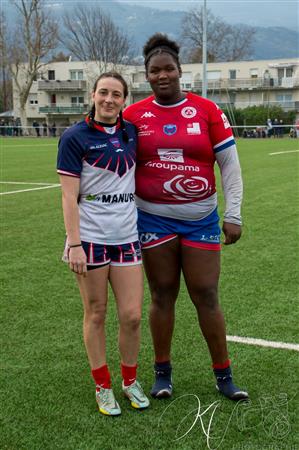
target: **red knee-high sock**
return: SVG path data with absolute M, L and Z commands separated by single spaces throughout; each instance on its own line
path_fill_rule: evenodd
M 128 366 L 121 363 L 121 371 L 124 384 L 124 386 L 128 386 L 135 382 L 136 378 L 137 370 L 137 364 L 133 366 Z
M 96 389 L 100 391 L 100 388 L 110 389 L 111 387 L 111 379 L 108 367 L 106 364 L 96 369 L 92 369 L 91 373 L 96 385 Z

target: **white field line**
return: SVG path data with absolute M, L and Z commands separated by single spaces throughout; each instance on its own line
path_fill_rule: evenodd
M 251 345 L 266 347 L 271 348 L 283 349 L 299 351 L 299 344 L 287 343 L 281 342 L 271 341 L 260 339 L 244 337 L 234 336 L 227 336 L 227 341 Z
M 6 195 L 20 193 L 26 192 L 39 190 L 48 189 L 59 187 L 60 187 L 60 184 L 55 184 L 57 185 L 49 185 L 41 187 L 28 189 L 13 191 L 6 192 L 0 193 L 0 195 Z
M 23 182 L 5 181 L 0 181 L 0 184 L 4 184 L 25 185 L 37 185 L 44 186 L 57 185 L 57 183 L 48 183 L 30 182 Z
M 0 147 L 12 148 L 17 147 L 29 147 L 36 148 L 48 146 L 53 146 L 57 147 L 57 142 L 52 142 L 54 143 L 42 143 L 38 145 L 34 144 L 12 144 L 14 143 L 6 144 L 0 143 Z
M 290 153 L 299 152 L 299 148 L 298 150 L 292 150 L 284 151 L 269 153 L 270 156 L 285 154 Z

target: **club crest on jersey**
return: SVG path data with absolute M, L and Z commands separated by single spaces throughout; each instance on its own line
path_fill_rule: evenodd
M 116 138 L 110 138 L 109 140 L 112 144 L 114 147 L 118 148 L 120 147 L 120 143 L 118 138 L 114 137 Z
M 182 116 L 185 118 L 194 118 L 197 113 L 197 112 L 196 108 L 188 106 L 186 107 L 184 107 L 181 111 Z
M 163 132 L 167 135 L 174 135 L 177 131 L 177 126 L 174 124 L 168 124 L 163 126 Z

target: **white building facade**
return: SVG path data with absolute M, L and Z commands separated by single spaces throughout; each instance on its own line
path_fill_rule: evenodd
M 295 58 L 288 59 L 207 63 L 207 97 L 222 106 L 227 105 L 242 108 L 255 105 L 281 106 L 285 110 L 294 110 L 299 117 L 299 61 Z M 69 61 L 51 63 L 44 67 L 37 80 L 33 82 L 28 99 L 26 107 L 28 126 L 32 126 L 32 122 L 45 123 L 49 126 L 55 124 L 57 128 L 63 128 L 82 119 L 89 110 L 91 105 L 90 96 L 94 82 L 99 73 L 98 65 L 94 62 Z M 151 94 L 151 89 L 145 78 L 145 71 L 143 66 L 123 66 L 118 66 L 118 70 L 128 82 L 129 90 L 128 104 L 135 102 Z M 201 95 L 202 85 L 202 64 L 183 64 L 181 83 L 184 90 L 189 90 Z M 17 92 L 14 86 L 13 95 L 14 118 L 20 117 L 20 108 Z

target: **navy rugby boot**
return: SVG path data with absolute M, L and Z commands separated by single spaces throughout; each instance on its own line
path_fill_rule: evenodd
M 233 384 L 232 375 L 231 369 L 232 368 L 228 367 L 224 369 L 213 369 L 217 381 L 216 388 L 221 394 L 230 399 L 235 401 L 244 400 L 244 401 L 249 399 L 249 396 L 247 392 L 242 390 Z
M 164 362 L 162 363 L 157 363 L 154 365 L 155 377 L 155 382 L 150 392 L 151 396 L 158 399 L 171 397 L 173 388 L 172 383 L 172 367 L 170 362 Z

